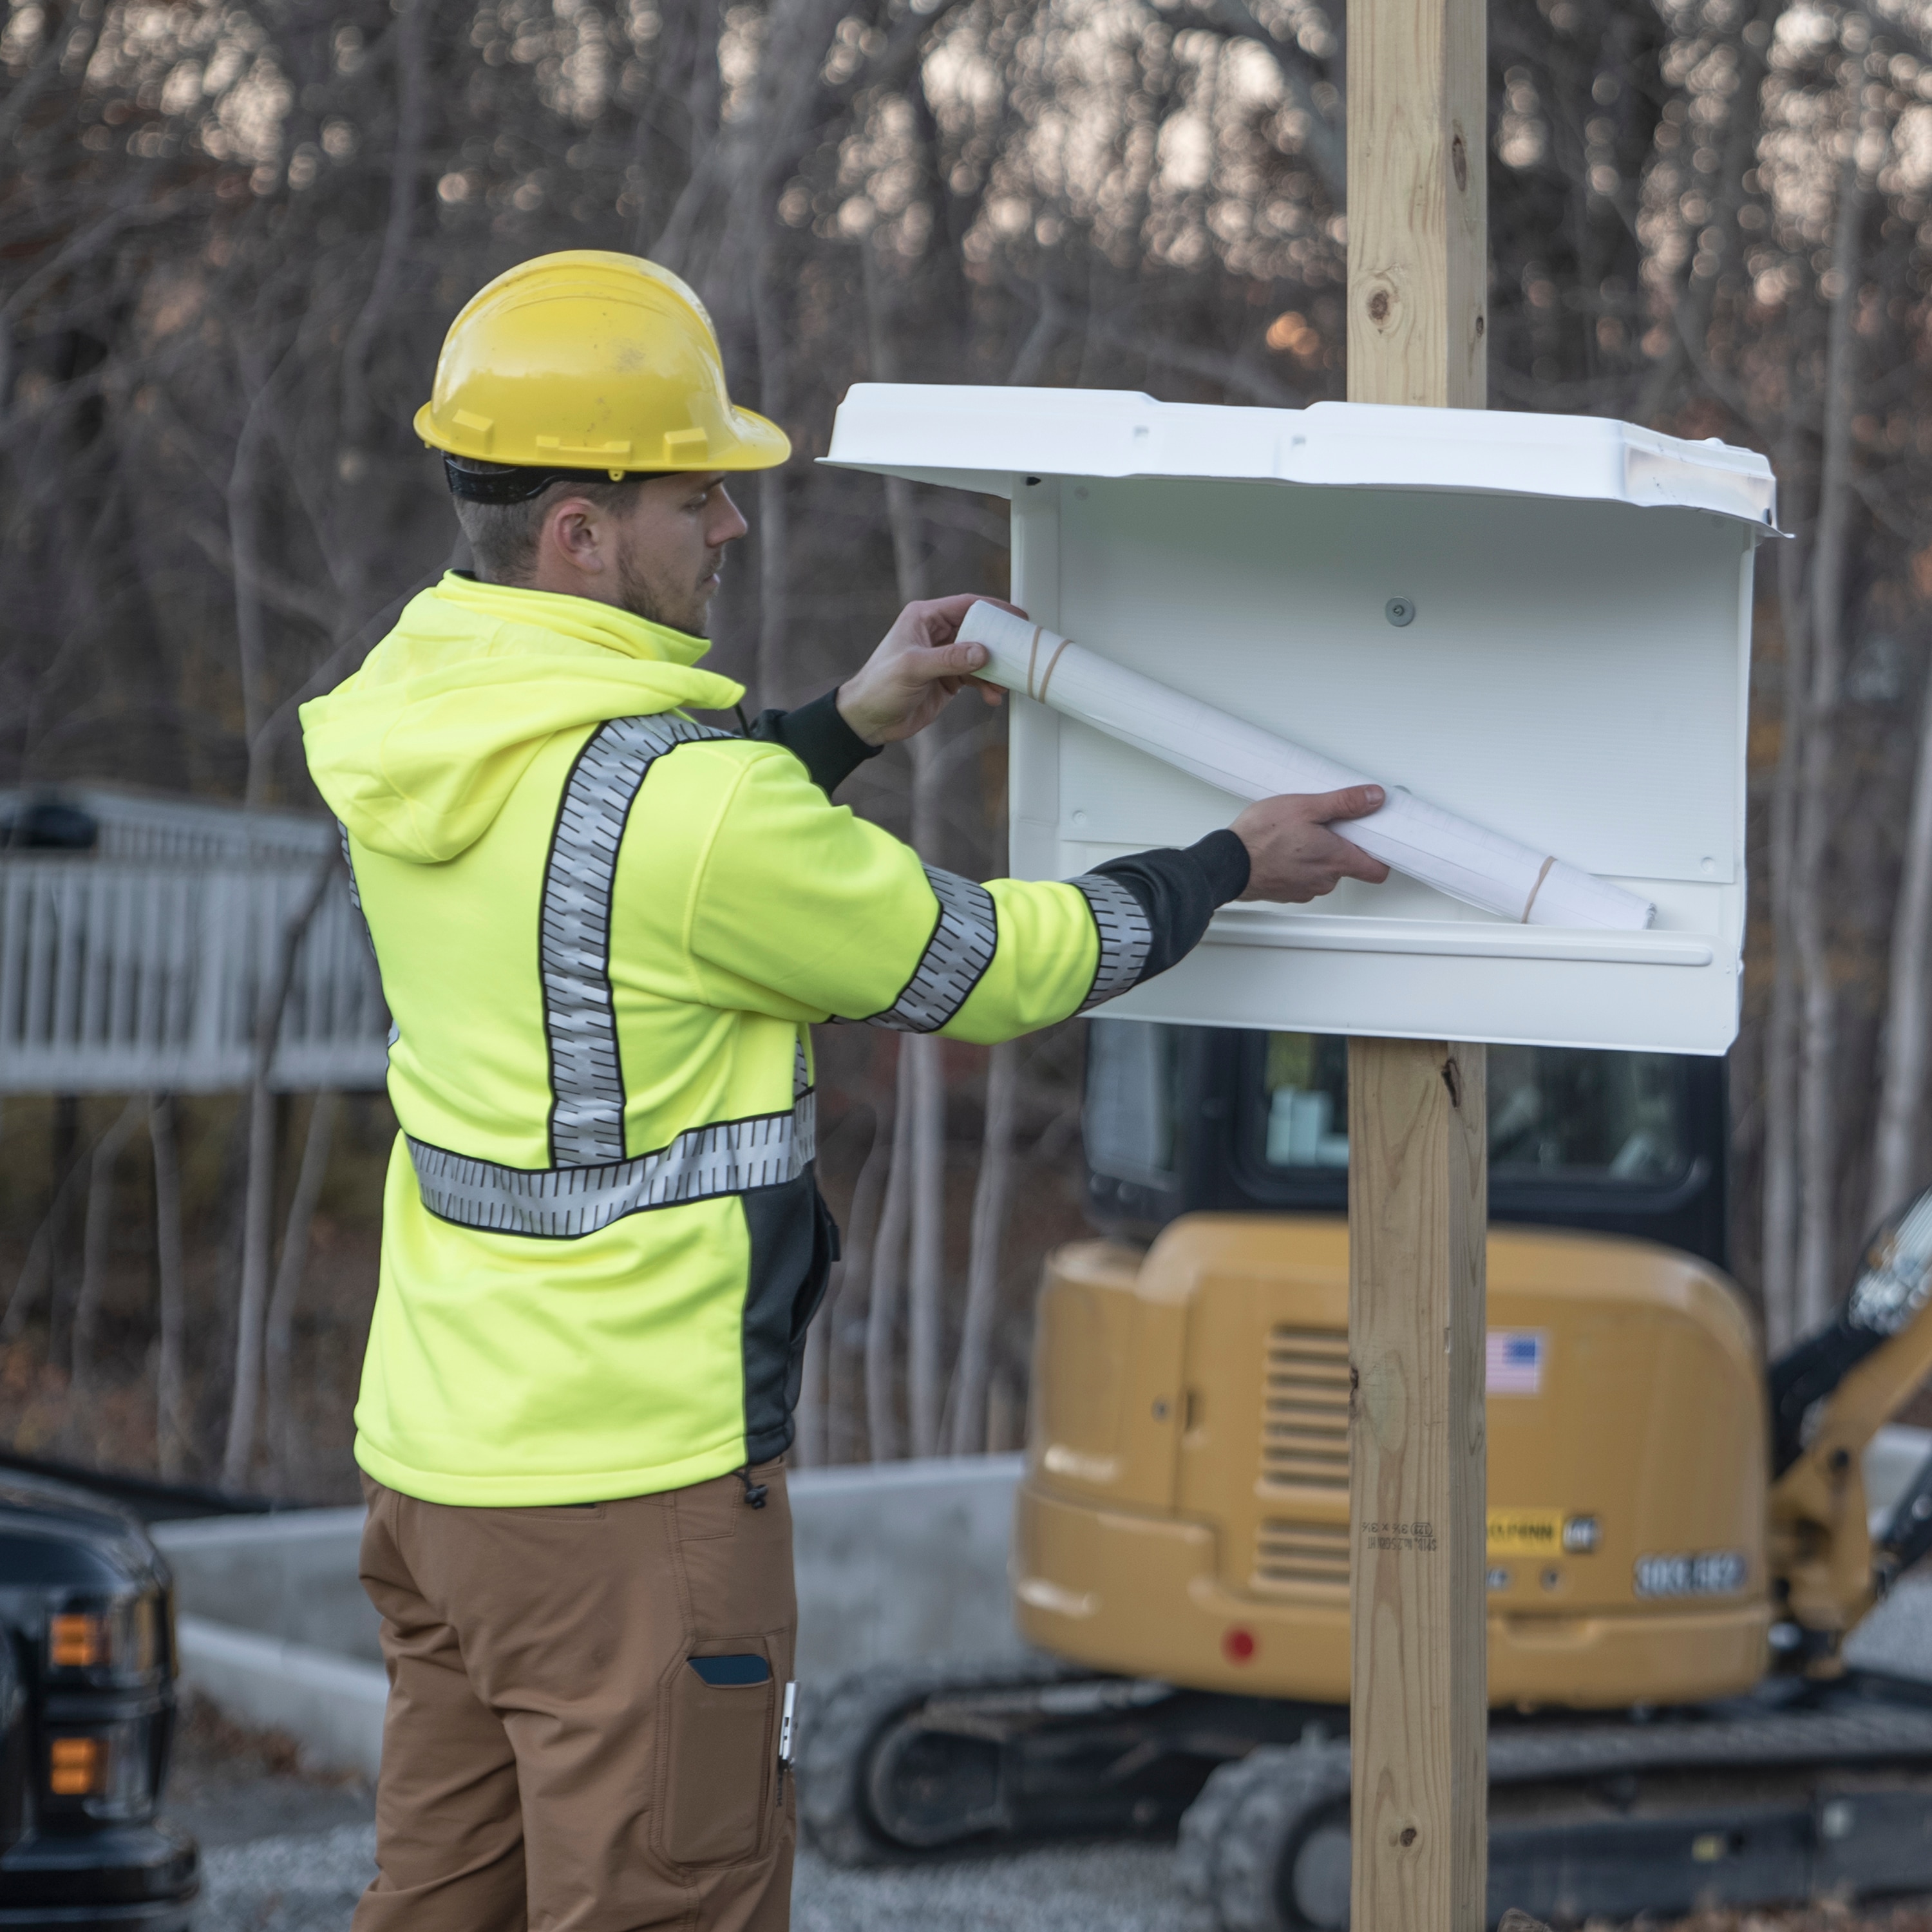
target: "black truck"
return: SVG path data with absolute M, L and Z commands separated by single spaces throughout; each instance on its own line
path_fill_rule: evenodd
M 137 1514 L 102 1493 L 10 1467 L 0 1469 L 0 1932 L 187 1931 L 199 1885 L 199 1855 L 192 1838 L 157 1820 L 175 1726 L 176 1662 L 171 1576 Z

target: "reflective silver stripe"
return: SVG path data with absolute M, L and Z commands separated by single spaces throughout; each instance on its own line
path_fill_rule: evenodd
M 1151 947 L 1151 926 L 1137 898 L 1119 881 L 1106 874 L 1088 874 L 1070 880 L 1087 898 L 1099 934 L 1100 952 L 1093 984 L 1078 1011 L 1083 1012 L 1130 989 L 1139 980 Z
M 686 1131 L 658 1152 L 624 1158 L 624 1095 L 608 968 L 610 912 L 618 854 L 628 814 L 652 763 L 677 744 L 730 735 L 670 716 L 614 719 L 587 740 L 566 784 L 547 865 L 541 917 L 539 958 L 553 1096 L 549 1132 L 553 1166 L 528 1170 L 476 1159 L 408 1137 L 423 1204 L 440 1217 L 466 1227 L 514 1235 L 568 1239 L 591 1234 L 631 1214 L 777 1186 L 800 1178 L 815 1156 L 815 1104 L 802 1039 L 794 1041 L 793 1105 L 789 1111 L 711 1124 Z
M 890 1010 L 872 1016 L 866 1023 L 892 1030 L 921 1033 L 937 1030 L 957 1014 L 992 962 L 997 944 L 997 917 L 993 901 L 984 886 L 955 874 L 926 866 L 926 878 L 939 903 L 938 921 L 908 982 Z
M 560 1167 L 623 1162 L 625 1099 L 608 970 L 610 910 L 619 850 L 629 811 L 654 760 L 680 743 L 730 735 L 671 715 L 612 719 L 587 740 L 565 787 L 545 875 L 541 923 L 540 960 L 553 1095 L 550 1136 L 552 1160 Z
M 349 894 L 352 904 L 359 915 L 362 910 L 350 848 L 350 838 L 345 822 L 338 820 L 337 823 L 342 857 L 347 876 Z M 365 933 L 368 929 L 364 915 Z M 370 943 L 373 951 L 373 938 L 371 935 Z
M 629 1214 L 778 1185 L 798 1178 L 815 1154 L 815 1093 L 801 1094 L 789 1113 L 752 1117 L 689 1130 L 658 1152 L 611 1164 L 527 1170 L 476 1160 L 410 1138 L 408 1142 L 424 1205 L 440 1217 L 466 1227 L 508 1234 L 568 1239 L 591 1234 Z

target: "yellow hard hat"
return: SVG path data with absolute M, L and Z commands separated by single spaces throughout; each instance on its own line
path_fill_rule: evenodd
M 746 470 L 776 466 L 790 454 L 790 440 L 775 423 L 730 403 L 716 332 L 698 296 L 675 274 L 640 256 L 575 250 L 536 257 L 500 275 L 470 300 L 451 326 L 438 360 L 431 400 L 417 412 L 413 425 L 423 441 L 448 455 L 483 464 L 608 473 Z

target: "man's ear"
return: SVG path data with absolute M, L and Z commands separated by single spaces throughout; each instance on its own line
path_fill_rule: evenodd
M 545 518 L 544 534 L 562 560 L 587 574 L 601 574 L 606 567 L 607 532 L 595 506 L 583 497 L 566 497 L 550 508 Z

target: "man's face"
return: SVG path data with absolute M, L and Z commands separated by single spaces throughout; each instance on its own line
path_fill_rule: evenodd
M 618 525 L 618 602 L 632 614 L 692 635 L 708 635 L 709 607 L 720 585 L 720 571 L 725 548 L 746 534 L 748 526 L 725 489 L 723 473 L 659 477 L 642 484 Z

